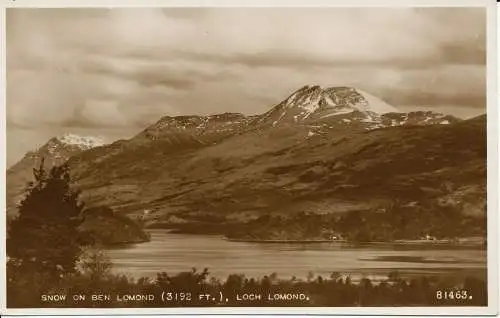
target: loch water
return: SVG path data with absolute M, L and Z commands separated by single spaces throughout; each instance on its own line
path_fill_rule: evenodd
M 390 244 L 368 244 L 356 245 L 332 242 L 320 243 L 266 243 L 229 241 L 218 235 L 173 234 L 168 230 L 150 230 L 151 241 L 145 243 L 117 246 L 107 249 L 107 253 L 113 264 L 114 272 L 137 278 L 145 276 L 154 278 L 158 272 L 166 272 L 171 275 L 196 268 L 200 270 L 208 268 L 211 276 L 224 279 L 231 274 L 243 274 L 247 277 L 261 278 L 276 272 L 279 278 L 288 279 L 294 276 L 299 279 L 304 279 L 309 275 L 328 277 L 334 272 L 350 276 L 354 281 L 366 276 L 374 281 L 384 279 L 389 273 L 397 270 L 402 277 L 423 276 L 444 276 L 455 278 L 473 276 L 485 279 L 487 259 L 485 250 L 478 246 L 431 245 L 427 244 L 412 245 Z

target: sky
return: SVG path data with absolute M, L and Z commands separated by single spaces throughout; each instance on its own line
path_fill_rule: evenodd
M 333 8 L 150 8 L 106 9 L 7 9 L 6 33 L 7 53 L 7 166 L 14 164 L 28 151 L 36 149 L 52 137 L 68 133 L 99 136 L 108 142 L 131 137 L 163 116 L 240 112 L 246 114 L 264 113 L 303 85 L 354 86 L 379 97 L 402 111 L 431 110 L 467 119 L 486 112 L 486 11 L 481 8 Z

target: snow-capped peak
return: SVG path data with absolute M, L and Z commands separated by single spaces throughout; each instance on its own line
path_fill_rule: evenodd
M 400 113 L 400 111 L 376 97 L 368 93 L 357 88 L 344 86 L 323 88 L 318 85 L 306 85 L 301 88 L 292 94 L 286 99 L 268 112 L 264 114 L 262 121 L 272 122 L 273 127 L 283 122 L 294 122 L 321 120 L 323 119 L 356 112 L 361 114 L 374 120 L 382 115 L 390 113 Z
M 102 139 L 98 137 L 86 136 L 81 136 L 74 134 L 68 133 L 58 138 L 57 138 L 60 142 L 66 144 L 70 145 L 77 146 L 82 149 L 90 149 L 92 148 L 101 146 L 105 144 L 103 140 Z
M 373 112 L 371 113 L 381 114 L 395 112 L 399 112 L 397 109 L 374 96 L 357 88 L 351 87 L 335 87 L 323 88 L 318 85 L 308 85 L 303 87 L 294 93 L 284 101 L 286 108 L 300 108 L 304 110 L 304 119 L 317 110 L 334 110 L 345 114 L 347 110 L 352 111 Z

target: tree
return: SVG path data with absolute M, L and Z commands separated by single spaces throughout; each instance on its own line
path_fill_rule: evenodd
M 112 264 L 108 256 L 99 247 L 93 246 L 91 247 L 87 247 L 81 254 L 79 259 L 76 264 L 76 267 L 79 272 L 90 280 L 91 283 L 99 283 L 106 279 L 111 274 Z
M 52 279 L 57 279 L 75 271 L 75 264 L 80 253 L 79 237 L 77 229 L 83 220 L 80 216 L 84 206 L 77 201 L 79 193 L 70 189 L 70 182 L 69 169 L 67 165 L 53 167 L 48 174 L 44 167 L 43 158 L 38 169 L 33 169 L 34 181 L 29 183 L 26 196 L 18 208 L 19 213 L 17 218 L 13 219 L 9 225 L 7 237 L 7 251 L 11 264 L 21 270 L 20 272 L 28 272 L 42 274 Z

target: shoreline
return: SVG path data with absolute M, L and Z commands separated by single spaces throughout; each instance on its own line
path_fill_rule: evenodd
M 451 239 L 422 240 L 416 239 L 401 239 L 390 241 L 369 241 L 363 242 L 351 241 L 344 239 L 335 240 L 323 239 L 262 239 L 240 238 L 232 238 L 222 235 L 224 234 L 206 233 L 194 233 L 173 228 L 161 228 L 147 227 L 145 231 L 154 230 L 162 230 L 170 232 L 172 234 L 199 235 L 220 235 L 222 240 L 232 242 L 250 243 L 273 244 L 312 244 L 327 243 L 334 244 L 357 245 L 385 245 L 408 246 L 442 246 L 465 247 L 480 247 L 485 249 L 487 244 L 484 238 L 476 237 L 463 237 L 455 240 Z
M 271 243 L 294 244 L 322 243 L 347 244 L 364 245 L 362 244 L 375 245 L 426 245 L 424 246 L 433 245 L 463 246 L 478 247 L 485 247 L 485 242 L 471 241 L 454 242 L 450 240 L 405 240 L 383 241 L 378 241 L 358 242 L 343 240 L 277 240 L 255 239 L 242 239 L 223 237 L 224 240 L 232 242 L 260 243 Z
M 234 242 L 242 242 L 263 243 L 349 243 L 348 241 L 344 240 L 275 240 L 253 239 L 235 239 L 231 238 L 223 237 L 224 240 Z

